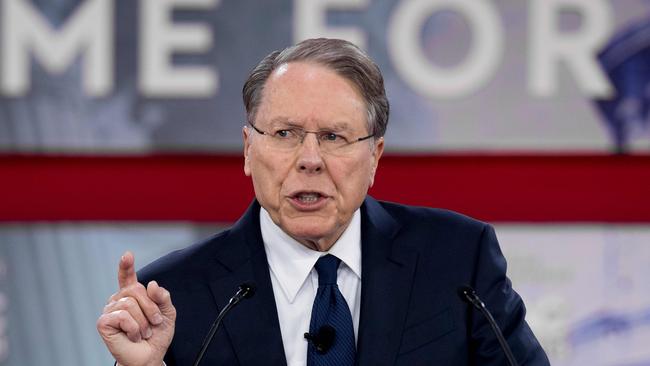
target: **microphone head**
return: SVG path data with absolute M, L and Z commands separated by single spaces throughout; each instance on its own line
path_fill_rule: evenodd
M 336 329 L 329 325 L 324 325 L 319 328 L 318 332 L 314 341 L 314 345 L 318 353 L 323 354 L 327 353 L 332 346 L 334 342 L 336 335 Z
M 486 306 L 484 304 L 471 286 L 464 285 L 457 288 L 457 292 L 460 298 L 464 301 L 470 304 L 476 308 L 480 310 Z
M 254 295 L 256 290 L 256 286 L 254 282 L 250 281 L 248 281 L 239 285 L 239 290 L 242 291 L 243 298 L 250 298 Z
M 464 301 L 473 304 L 473 299 L 476 295 L 475 290 L 471 287 L 467 285 L 462 285 L 457 288 L 457 293 L 460 298 Z
M 329 325 L 323 325 L 319 330 L 319 334 L 322 339 L 323 343 L 324 343 L 329 346 L 328 347 L 332 345 L 335 338 L 336 332 L 335 328 Z

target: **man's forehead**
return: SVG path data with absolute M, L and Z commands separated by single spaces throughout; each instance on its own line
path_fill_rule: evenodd
M 323 73 L 342 78 L 347 82 L 350 82 L 345 77 L 341 75 L 334 69 L 328 65 L 307 60 L 298 60 L 296 61 L 291 61 L 282 63 L 273 70 L 269 76 L 267 83 L 270 81 L 275 81 L 284 79 L 288 77 L 293 78 L 314 79 L 318 80 L 322 77 Z
M 279 65 L 268 78 L 262 91 L 259 108 L 254 118 L 259 127 L 268 128 L 302 128 L 309 131 L 324 130 L 338 132 L 360 133 L 367 129 L 367 106 L 363 96 L 351 81 L 326 65 L 307 61 L 293 61 Z
M 274 70 L 272 74 L 276 76 L 277 77 L 279 77 L 286 73 L 289 69 L 289 63 L 284 63 L 282 64 Z

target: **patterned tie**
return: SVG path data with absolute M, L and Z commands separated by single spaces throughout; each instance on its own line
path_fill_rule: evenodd
M 319 352 L 311 341 L 309 343 L 307 361 L 307 366 L 338 366 L 355 365 L 355 339 L 352 318 L 348 305 L 337 286 L 337 270 L 341 259 L 329 254 L 320 258 L 315 265 L 319 278 L 319 285 L 313 307 L 309 332 L 316 335 L 325 325 L 334 328 L 334 338 L 331 347 L 324 352 Z

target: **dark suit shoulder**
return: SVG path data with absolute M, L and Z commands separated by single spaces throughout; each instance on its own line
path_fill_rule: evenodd
M 206 273 L 205 269 L 215 265 L 215 259 L 220 247 L 224 245 L 227 239 L 230 234 L 230 230 L 226 230 L 187 247 L 169 253 L 161 257 L 150 263 L 138 271 L 138 278 L 141 283 L 145 284 L 151 280 L 155 280 L 159 282 L 165 287 L 176 287 L 185 286 L 183 279 L 194 278 L 202 273 Z
M 446 209 L 407 205 L 386 201 L 378 201 L 382 207 L 397 219 L 402 218 L 410 220 L 414 218 L 419 218 L 426 221 L 433 220 L 440 222 L 443 225 L 455 224 L 460 225 L 475 225 L 481 227 L 486 223 L 458 212 Z
M 461 242 L 477 242 L 490 225 L 486 223 L 460 213 L 445 209 L 404 205 L 391 202 L 379 201 L 379 203 L 392 217 L 401 227 L 402 233 L 417 232 L 421 237 L 427 235 L 432 238 L 436 238 L 456 241 Z

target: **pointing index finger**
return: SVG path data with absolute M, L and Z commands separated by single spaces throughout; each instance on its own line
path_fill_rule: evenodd
M 127 287 L 133 284 L 137 283 L 137 278 L 134 265 L 135 260 L 133 255 L 129 250 L 121 257 L 118 272 L 118 283 L 120 289 Z

